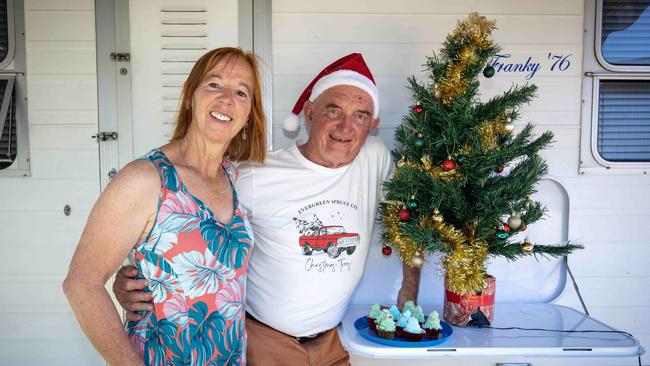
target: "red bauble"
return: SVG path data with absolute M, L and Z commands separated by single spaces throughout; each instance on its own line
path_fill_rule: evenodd
M 392 248 L 388 246 L 383 246 L 382 249 L 382 254 L 386 256 L 390 256 L 392 253 Z
M 507 232 L 511 231 L 510 230 L 510 228 L 505 222 L 502 226 L 502 230 L 506 231 Z
M 417 104 L 412 107 L 414 112 L 418 113 L 422 113 L 424 110 L 424 108 L 419 104 Z
M 443 162 L 442 166 L 443 170 L 448 171 L 454 170 L 457 166 L 457 164 L 453 159 L 449 158 Z
M 400 209 L 399 213 L 399 217 L 401 221 L 406 221 L 410 219 L 411 217 L 411 212 L 405 207 L 404 207 Z
M 503 172 L 505 168 L 502 166 L 497 168 L 494 170 L 498 173 L 502 173 Z

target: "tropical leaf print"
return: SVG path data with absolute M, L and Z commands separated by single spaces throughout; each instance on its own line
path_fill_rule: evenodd
M 145 260 L 137 262 L 139 270 L 143 277 L 149 281 L 149 288 L 155 298 L 153 299 L 154 303 L 161 303 L 167 299 L 170 293 L 174 292 L 179 283 L 174 272 L 174 275 L 165 271 L 160 271 L 160 263 L 165 262 L 167 267 L 169 264 L 161 257 L 157 257 L 162 261 L 153 262 L 148 259 L 151 255 L 155 256 L 155 253 L 149 253 L 145 259 Z
M 238 269 L 242 267 L 246 262 L 251 247 L 252 241 L 246 230 L 246 223 L 241 215 L 235 214 L 230 224 L 226 227 L 219 223 L 214 218 L 210 218 L 201 222 L 200 227 L 201 233 L 204 239 L 208 244 L 208 248 L 216 255 L 219 261 L 225 265 Z
M 184 352 L 182 343 L 185 340 L 180 336 L 178 327 L 168 319 L 161 319 L 158 323 L 152 335 L 157 339 L 158 343 L 163 344 L 168 351 L 168 354 L 173 355 L 175 360 L 174 364 L 177 364 L 178 360 L 182 360 L 186 358 Z
M 244 287 L 243 283 L 245 278 L 240 277 L 232 281 L 224 283 L 217 293 L 215 299 L 216 305 L 225 319 L 231 320 L 236 319 L 242 319 L 244 316 L 244 308 L 245 308 L 243 299 Z
M 202 213 L 202 209 L 195 202 L 191 195 L 183 190 L 181 190 L 172 195 L 168 195 L 160 207 L 158 218 L 160 221 L 159 226 L 162 231 L 187 232 L 192 231 L 197 228 L 200 222 L 207 216 Z
M 190 310 L 190 334 L 192 335 L 191 344 L 193 355 L 193 360 L 196 365 L 205 365 L 213 356 L 216 344 L 217 348 L 226 341 L 222 333 L 226 326 L 226 321 L 219 312 L 213 312 L 208 315 L 208 306 L 203 302 L 197 302 Z
M 178 342 L 182 340 L 177 336 L 178 332 L 177 326 L 166 319 L 163 319 L 154 323 L 149 337 L 145 343 L 144 356 L 145 365 L 162 365 L 166 356 L 167 351 L 177 357 L 171 357 L 173 358 L 183 359 L 183 351 L 181 346 Z
M 227 267 L 220 263 L 210 250 L 206 249 L 204 253 L 193 251 L 180 254 L 173 258 L 176 267 L 178 272 L 182 287 L 186 295 L 191 299 L 208 294 L 213 294 L 217 292 L 221 284 L 231 280 L 235 277 L 235 273 L 231 268 Z
M 238 365 L 242 363 L 242 353 L 243 347 L 241 343 L 242 342 L 241 333 L 239 327 L 233 325 L 227 329 L 226 334 L 227 341 L 224 345 L 224 347 L 219 347 L 220 349 L 223 348 L 223 352 L 220 353 L 217 359 L 217 365 Z
M 159 267 L 162 271 L 175 277 L 178 277 L 174 270 L 172 264 L 166 259 L 162 256 L 157 254 L 153 251 L 147 252 L 142 249 L 141 253 L 144 257 L 145 260 Z
M 188 326 L 188 305 L 184 297 L 178 294 L 174 294 L 171 298 L 164 302 L 162 309 L 164 317 L 184 330 Z
M 125 328 L 130 339 L 136 351 L 139 355 L 144 355 L 144 351 L 146 343 L 149 337 L 150 331 L 152 328 L 155 321 L 155 314 L 151 311 L 149 311 L 144 314 L 142 319 L 138 321 L 129 321 L 125 323 Z
M 153 228 L 145 240 L 134 248 L 129 257 L 139 269 L 138 277 L 147 279 L 154 298 L 155 310 L 143 312 L 143 319 L 138 322 L 126 322 L 125 327 L 133 345 L 147 365 L 245 365 L 246 340 L 244 327 L 245 309 L 244 302 L 245 280 L 245 269 L 252 246 L 252 233 L 244 214 L 237 204 L 232 222 L 226 226 L 213 219 L 214 215 L 201 201 L 192 196 L 181 182 L 174 167 L 161 150 L 155 150 L 147 157 L 157 168 L 163 179 L 160 205 Z M 231 174 L 228 164 L 224 163 L 227 173 Z
M 152 231 L 147 241 L 137 248 L 138 250 L 144 253 L 147 252 L 152 252 L 160 256 L 164 254 L 172 248 L 177 242 L 178 236 L 177 232 L 169 231 L 162 231 L 156 228 L 156 229 Z
M 160 170 L 163 176 L 163 179 L 165 183 L 165 188 L 172 191 L 178 191 L 179 187 L 179 180 L 174 167 L 166 162 L 160 162 Z
M 156 167 L 162 176 L 163 181 L 165 184 L 165 188 L 173 191 L 177 191 L 179 186 L 179 182 L 174 168 L 172 164 L 162 151 L 158 149 L 154 149 L 144 156 L 143 158 L 147 159 L 151 161 L 156 165 Z

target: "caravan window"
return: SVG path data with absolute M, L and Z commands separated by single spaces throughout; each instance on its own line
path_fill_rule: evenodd
M 16 114 L 16 107 L 14 87 L 15 79 L 14 75 L 0 75 L 0 130 L 3 131 L 0 141 L 0 169 L 3 169 L 11 165 L 15 159 L 17 154 L 17 137 Z
M 591 130 L 591 151 L 597 161 L 606 168 L 635 166 L 640 167 L 647 166 L 650 161 L 650 0 L 597 0 L 594 27 L 594 49 L 591 55 L 584 53 L 587 60 L 595 58 L 593 70 L 586 69 L 588 75 L 593 78 L 592 91 Z
M 0 150 L 0 176 L 22 176 L 29 175 L 29 166 L 28 132 L 24 110 L 25 80 L 24 41 L 23 0 L 0 0 Z M 16 42 L 18 37 L 21 42 Z

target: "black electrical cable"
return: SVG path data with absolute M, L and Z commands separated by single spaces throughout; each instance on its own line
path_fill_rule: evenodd
M 632 334 L 624 331 L 610 330 L 612 331 L 604 330 L 564 330 L 554 329 L 534 328 L 512 327 L 499 327 L 487 326 L 484 328 L 499 330 L 507 330 L 542 331 L 554 332 L 573 333 L 616 333 L 625 335 L 631 338 L 634 338 Z

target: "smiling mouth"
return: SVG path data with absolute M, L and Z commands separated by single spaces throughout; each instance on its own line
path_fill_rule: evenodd
M 329 137 L 334 140 L 338 142 L 347 143 L 353 141 L 350 139 L 339 138 L 335 136 L 330 134 Z
M 210 112 L 210 115 L 216 119 L 221 121 L 225 121 L 227 122 L 232 121 L 233 118 L 230 116 L 216 112 Z

